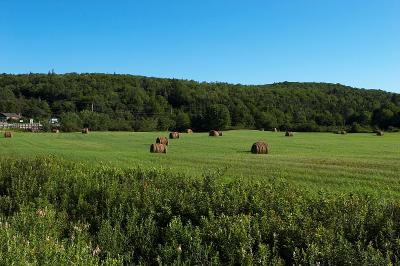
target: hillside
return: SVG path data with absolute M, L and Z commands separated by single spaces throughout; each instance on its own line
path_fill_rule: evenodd
M 318 83 L 297 83 L 287 82 L 256 86 L 221 83 L 202 83 L 184 80 L 153 78 L 129 75 L 97 74 L 48 74 L 0 75 L 0 111 L 20 113 L 27 118 L 32 117 L 43 121 L 53 116 L 60 117 L 65 131 L 74 131 L 86 126 L 94 130 L 126 130 L 147 131 L 173 129 L 181 130 L 190 127 L 199 130 L 235 128 L 259 128 L 270 129 L 276 127 L 283 130 L 288 129 L 299 131 L 323 131 L 346 127 L 353 132 L 369 130 L 375 127 L 386 129 L 400 128 L 400 95 L 379 90 L 356 89 L 338 84 Z

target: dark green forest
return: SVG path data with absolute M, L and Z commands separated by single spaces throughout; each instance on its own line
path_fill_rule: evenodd
M 64 131 L 75 131 L 85 127 L 95 130 L 129 130 L 142 131 L 165 130 L 182 130 L 189 127 L 199 131 L 214 129 L 222 130 L 244 128 L 269 130 L 276 127 L 282 130 L 309 131 L 334 131 L 342 128 L 352 132 L 369 131 L 375 129 L 394 130 L 400 127 L 400 95 L 379 90 L 356 89 L 338 84 L 285 82 L 266 85 L 251 86 L 238 84 L 198 82 L 194 81 L 113 74 L 61 74 L 50 73 L 46 74 L 24 74 L 20 75 L 0 74 L 0 111 L 21 113 L 25 117 L 46 121 L 51 117 L 59 117 Z

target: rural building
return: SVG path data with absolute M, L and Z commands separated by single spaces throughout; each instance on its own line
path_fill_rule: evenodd
M 1 114 L 0 112 L 0 121 L 15 120 L 17 121 L 21 119 L 23 117 L 19 114 L 13 113 L 6 113 L 2 112 Z

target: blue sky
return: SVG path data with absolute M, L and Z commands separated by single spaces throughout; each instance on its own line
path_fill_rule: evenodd
M 123 73 L 150 76 L 192 79 L 200 81 L 218 81 L 247 84 L 263 84 L 284 81 L 311 81 L 340 83 L 357 87 L 381 89 L 400 92 L 400 0 L 312 0 L 240 1 L 196 0 L 134 1 L 87 1 L 69 0 L 46 1 L 0 0 L 0 72 L 13 73 L 44 72 L 54 69 L 56 73 L 75 72 L 88 72 Z

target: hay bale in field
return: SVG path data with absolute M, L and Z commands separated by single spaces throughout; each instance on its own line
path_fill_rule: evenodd
M 184 132 L 188 134 L 192 134 L 193 132 L 193 130 L 191 129 L 185 129 L 185 131 Z
M 259 141 L 259 142 L 254 143 L 251 148 L 251 152 L 254 154 L 268 154 L 269 152 L 269 147 L 267 143 Z
M 219 132 L 215 130 L 211 130 L 209 133 L 209 136 L 214 136 L 215 137 L 220 136 L 220 133 Z
M 82 130 L 82 134 L 88 134 L 90 132 L 89 129 L 90 128 L 85 128 L 83 129 Z
M 294 135 L 293 132 L 289 131 L 286 131 L 285 136 L 290 137 L 292 137 Z
M 159 136 L 156 140 L 156 143 L 160 144 L 164 144 L 164 145 L 168 146 L 169 143 L 168 138 L 167 138 L 163 136 L 160 137 Z
M 378 136 L 383 136 L 384 134 L 384 132 L 382 131 L 377 131 L 376 134 Z
M 179 132 L 170 132 L 169 137 L 171 139 L 178 139 L 180 137 Z
M 155 143 L 157 144 L 151 144 L 150 148 L 150 152 L 153 153 L 167 153 L 167 146 L 163 144 L 159 143 Z
M 12 138 L 13 136 L 12 132 L 8 131 L 5 131 L 4 133 L 4 137 L 7 138 Z

